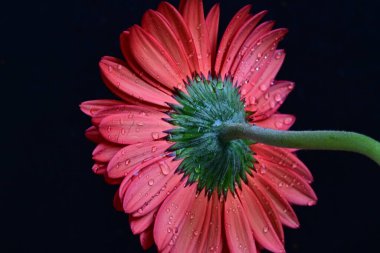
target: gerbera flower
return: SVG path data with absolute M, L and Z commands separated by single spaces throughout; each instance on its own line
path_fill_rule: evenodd
M 250 14 L 251 6 L 245 6 L 232 18 L 218 46 L 219 5 L 214 5 L 205 18 L 202 0 L 183 0 L 178 10 L 167 2 L 161 3 L 157 10 L 150 10 L 145 13 L 141 26 L 136 25 L 121 33 L 121 48 L 126 60 L 121 60 L 111 57 L 103 57 L 99 63 L 104 83 L 122 100 L 100 100 L 88 101 L 81 104 L 82 111 L 92 117 L 92 126 L 86 132 L 86 136 L 97 144 L 93 154 L 95 173 L 102 174 L 109 183 L 121 184 L 115 196 L 115 206 L 128 214 L 133 233 L 139 234 L 143 248 L 147 249 L 155 243 L 160 252 L 258 252 L 263 248 L 275 252 L 284 252 L 284 236 L 282 224 L 294 228 L 300 225 L 290 204 L 311 205 L 316 203 L 317 197 L 309 185 L 313 179 L 308 169 L 296 156 L 293 149 L 275 147 L 251 141 L 237 139 L 225 141 L 219 137 L 220 130 L 226 123 L 247 123 L 265 128 L 288 130 L 295 121 L 295 116 L 276 112 L 294 86 L 293 82 L 273 80 L 285 58 L 284 50 L 275 49 L 286 33 L 286 29 L 273 29 L 274 21 L 260 22 L 266 12 Z

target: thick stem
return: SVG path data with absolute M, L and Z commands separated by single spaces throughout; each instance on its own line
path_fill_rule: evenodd
M 335 150 L 355 152 L 365 155 L 380 165 L 380 143 L 377 141 L 367 136 L 353 132 L 339 131 L 285 131 L 263 128 L 246 124 L 224 124 L 221 129 L 220 136 L 223 141 L 228 141 L 236 139 L 249 139 L 258 142 L 274 146 L 290 148 L 310 149 L 319 150 Z

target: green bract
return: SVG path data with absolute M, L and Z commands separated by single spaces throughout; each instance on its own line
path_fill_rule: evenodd
M 254 159 L 252 152 L 249 147 L 253 141 L 239 140 L 235 140 L 224 142 L 219 138 L 219 133 L 225 123 L 247 123 L 247 114 L 244 108 L 244 104 L 240 97 L 239 90 L 233 84 L 230 78 L 221 79 L 205 78 L 198 76 L 192 80 L 188 80 L 187 88 L 186 92 L 177 90 L 175 98 L 178 102 L 178 105 L 169 104 L 174 111 L 169 112 L 170 119 L 165 119 L 176 127 L 168 131 L 168 140 L 175 143 L 170 149 L 175 152 L 176 159 L 183 159 L 177 170 L 178 173 L 183 173 L 185 178 L 187 178 L 187 184 L 197 183 L 197 190 L 199 192 L 205 189 L 205 193 L 211 196 L 212 192 L 216 189 L 219 195 L 226 195 L 229 189 L 234 194 L 236 186 L 241 186 L 241 180 L 246 181 L 247 177 L 246 173 L 252 173 Z

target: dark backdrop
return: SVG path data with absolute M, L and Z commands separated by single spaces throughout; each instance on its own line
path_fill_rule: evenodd
M 137 237 L 130 232 L 127 216 L 114 210 L 112 206 L 113 193 L 117 188 L 105 184 L 101 177 L 91 174 L 91 153 L 94 146 L 82 136 L 91 121 L 78 110 L 78 104 L 84 100 L 114 97 L 100 81 L 97 63 L 102 55 L 121 56 L 118 39 L 120 32 L 140 20 L 145 10 L 156 7 L 159 1 L 106 0 L 47 1 L 9 1 L 1 3 L 0 12 L 1 35 L 0 40 L 0 65 L 2 116 L 2 166 L 0 179 L 1 223 L 0 252 L 130 252 L 142 252 Z M 221 1 L 222 15 L 221 28 L 225 28 L 228 21 L 243 4 L 253 3 L 255 12 L 265 9 L 270 10 L 267 19 L 277 19 L 277 27 L 288 27 L 290 31 L 281 45 L 287 52 L 287 58 L 277 79 L 295 80 L 297 86 L 281 109 L 282 113 L 294 113 L 298 119 L 293 129 L 334 129 L 358 131 L 380 139 L 379 98 L 380 22 L 378 1 L 366 0 L 328 1 L 280 0 L 242 0 L 238 1 Z M 362 156 L 340 152 L 303 151 L 298 154 L 315 175 L 314 188 L 320 199 L 316 207 L 295 207 L 302 226 L 297 230 L 285 229 L 287 252 L 379 252 L 380 230 L 380 212 L 379 197 L 380 167 Z M 207 10 L 216 1 L 206 1 Z

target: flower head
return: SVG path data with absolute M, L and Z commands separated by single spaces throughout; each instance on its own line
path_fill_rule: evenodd
M 274 22 L 269 21 L 258 24 L 266 12 L 250 15 L 250 6 L 245 6 L 233 17 L 217 47 L 217 40 L 219 17 L 219 5 L 215 5 L 205 17 L 202 0 L 183 0 L 178 10 L 167 2 L 161 3 L 156 11 L 150 10 L 145 13 L 140 27 L 136 25 L 121 34 L 121 47 L 126 61 L 104 56 L 99 64 L 105 84 L 122 100 L 100 100 L 88 101 L 81 104 L 82 111 L 92 117 L 92 126 L 86 132 L 86 136 L 97 144 L 93 154 L 95 173 L 104 175 L 107 182 L 121 185 L 115 196 L 115 206 L 129 215 L 133 233 L 139 234 L 142 246 L 146 249 L 155 243 L 160 252 L 221 252 L 225 250 L 233 252 L 258 252 L 263 248 L 276 252 L 284 252 L 284 237 L 282 224 L 294 228 L 300 225 L 290 204 L 313 205 L 317 198 L 309 184 L 313 180 L 312 175 L 291 149 L 280 148 L 245 140 L 222 141 L 219 134 L 225 123 L 247 123 L 267 128 L 288 130 L 296 119 L 291 115 L 276 112 L 294 86 L 293 82 L 273 80 L 285 57 L 284 51 L 275 49 L 286 33 L 286 29 L 273 29 Z

